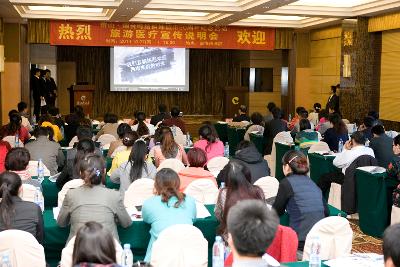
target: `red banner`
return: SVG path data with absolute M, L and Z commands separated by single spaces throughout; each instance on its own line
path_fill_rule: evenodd
M 273 50 L 275 42 L 275 29 L 269 28 L 244 27 L 208 25 L 206 26 L 195 25 L 145 24 L 102 22 L 79 21 L 51 21 L 50 34 L 50 45 L 57 45 L 98 46 L 143 46 L 166 47 L 200 48 L 221 49 L 260 50 Z

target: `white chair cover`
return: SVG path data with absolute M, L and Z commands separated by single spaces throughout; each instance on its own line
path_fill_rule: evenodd
M 273 140 L 273 143 L 271 153 L 271 165 L 269 165 L 271 170 L 271 175 L 274 176 L 275 176 L 275 169 L 276 157 L 276 153 L 275 142 L 284 143 L 293 143 L 293 139 L 289 131 L 286 132 L 281 132 L 277 134 Z
M 62 250 L 61 260 L 59 266 L 62 267 L 71 267 L 72 265 L 72 258 L 75 240 L 76 236 L 73 236 L 70 240 Z M 116 259 L 117 263 L 121 265 L 122 255 L 123 250 L 120 244 L 117 240 L 114 239 L 114 241 L 116 252 Z
M 70 181 L 69 181 L 63 185 L 62 189 L 58 194 L 58 207 L 62 208 L 61 207 L 64 199 L 69 189 L 71 189 L 79 187 L 83 185 L 84 183 L 85 182 L 81 179 L 74 179 Z
M 16 147 L 15 140 L 15 136 L 7 136 L 2 139 L 2 140 L 8 142 L 12 148 L 15 148 Z M 24 147 L 24 145 L 22 141 L 20 140 L 19 139 L 19 143 L 18 147 Z
M 158 238 L 153 245 L 151 259 L 151 265 L 155 267 L 206 267 L 208 263 L 208 243 L 199 229 L 191 225 L 185 225 L 174 225 L 167 228 L 161 232 Z
M 308 153 L 312 153 L 324 151 L 325 152 L 329 152 L 330 150 L 329 146 L 326 142 L 320 141 L 310 146 L 310 150 L 309 148 Z
M 207 169 L 215 176 L 213 177 L 217 177 L 220 171 L 228 164 L 229 160 L 228 158 L 224 157 L 215 157 L 211 159 L 210 159 L 207 164 Z
M 341 208 L 341 185 L 336 183 L 331 183 L 331 185 L 328 200 L 328 204 L 340 210 Z
M 173 169 L 176 173 L 178 173 L 185 168 L 184 164 L 179 160 L 174 158 L 172 159 L 167 159 L 162 162 L 161 163 L 157 169 L 157 171 L 158 171 L 164 168 L 169 168 Z
M 185 135 L 180 128 L 176 126 L 171 126 L 173 127 L 170 127 L 172 131 L 173 134 L 174 132 L 174 139 L 176 143 L 185 146 L 186 144 L 186 137 Z
M 145 200 L 146 200 L 154 195 L 154 180 L 147 178 L 142 178 L 134 181 L 128 188 L 125 193 L 124 200 L 124 204 L 126 208 L 131 208 L 135 206 L 142 206 Z
M 263 191 L 266 199 L 273 197 L 276 197 L 278 190 L 279 186 L 279 182 L 275 177 L 267 176 L 268 177 L 263 177 L 254 182 L 254 185 L 256 185 L 260 187 Z
M 6 230 L 1 232 L 0 233 L 0 254 L 8 253 L 10 257 L 11 265 L 9 266 L 18 267 L 25 267 L 30 266 L 41 267 L 45 267 L 46 265 L 44 250 L 43 246 L 39 244 L 33 235 L 27 232 L 19 230 Z
M 77 137 L 78 136 L 74 136 L 69 143 L 69 147 L 73 147 L 75 143 L 79 142 L 79 141 Z
M 392 137 L 390 138 L 395 138 L 399 133 L 395 131 L 391 130 L 392 131 L 387 131 L 385 132 L 387 136 Z
M 116 141 L 116 139 L 113 135 L 109 134 L 104 134 L 100 136 L 97 141 L 101 143 L 102 147 L 103 146 L 107 145 L 114 141 Z
M 34 202 L 35 198 L 35 194 L 37 190 L 36 190 L 35 186 L 34 186 L 30 184 L 22 184 L 22 191 L 19 195 L 21 199 L 25 201 Z M 44 199 L 41 191 L 39 194 L 39 198 L 40 196 L 44 201 Z
M 331 216 L 321 220 L 314 225 L 308 234 L 306 238 L 304 249 L 303 257 L 303 261 L 309 260 L 311 245 L 311 237 L 315 236 L 319 237 L 322 245 L 321 248 L 321 259 L 324 260 L 334 259 L 351 253 L 352 246 L 353 232 L 347 219 L 339 216 Z
M 27 168 L 27 170 L 31 176 L 38 176 L 38 161 L 35 161 L 31 160 L 28 165 Z M 44 176 L 50 176 L 50 172 L 48 168 L 46 167 L 44 163 L 43 162 L 44 172 Z
M 186 194 L 192 197 L 199 202 L 206 205 L 207 204 L 216 204 L 219 190 L 216 186 L 211 180 L 207 179 L 197 179 L 189 184 L 186 188 L 184 192 Z
M 353 123 L 348 123 L 350 124 L 346 124 L 347 130 L 348 130 L 348 134 L 352 134 L 354 132 L 354 128 L 355 124 Z
M 400 208 L 395 206 L 392 206 L 391 217 L 391 225 L 398 223 L 400 223 Z

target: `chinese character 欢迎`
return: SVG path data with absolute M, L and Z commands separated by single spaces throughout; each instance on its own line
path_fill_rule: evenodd
M 250 33 L 248 31 L 244 30 L 242 31 L 237 31 L 237 43 L 243 44 L 248 43 L 246 44 L 251 44 L 250 39 L 249 41 Z
M 255 44 L 266 44 L 266 39 L 265 32 L 263 31 L 253 31 L 252 38 L 252 43 Z

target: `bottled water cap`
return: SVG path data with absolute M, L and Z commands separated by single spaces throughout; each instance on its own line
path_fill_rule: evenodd
M 129 244 L 124 244 L 124 249 L 130 249 L 131 247 L 131 245 Z
M 216 235 L 215 240 L 220 242 L 221 240 L 222 242 L 222 237 L 221 236 L 217 236 Z

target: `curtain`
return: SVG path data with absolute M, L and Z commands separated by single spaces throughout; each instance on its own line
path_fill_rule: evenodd
M 28 43 L 50 43 L 50 24 L 49 20 L 28 20 Z
M 292 49 L 293 47 L 293 33 L 294 33 L 293 29 L 276 29 L 275 32 L 275 49 Z
M 96 89 L 94 97 L 94 116 L 102 116 L 106 112 L 112 112 L 122 116 L 132 116 L 135 111 L 141 110 L 149 114 L 153 114 L 157 113 L 157 107 L 159 103 L 164 103 L 169 107 L 176 105 L 180 106 L 181 111 L 188 114 L 221 115 L 223 111 L 223 91 L 226 86 L 237 86 L 240 82 L 240 69 L 239 65 L 235 63 L 232 50 L 211 50 L 191 49 L 189 59 L 189 92 L 110 92 L 110 47 L 93 47 L 59 46 L 57 50 L 57 61 L 72 61 L 76 62 L 77 70 L 77 82 L 82 81 L 88 82 L 95 85 Z

